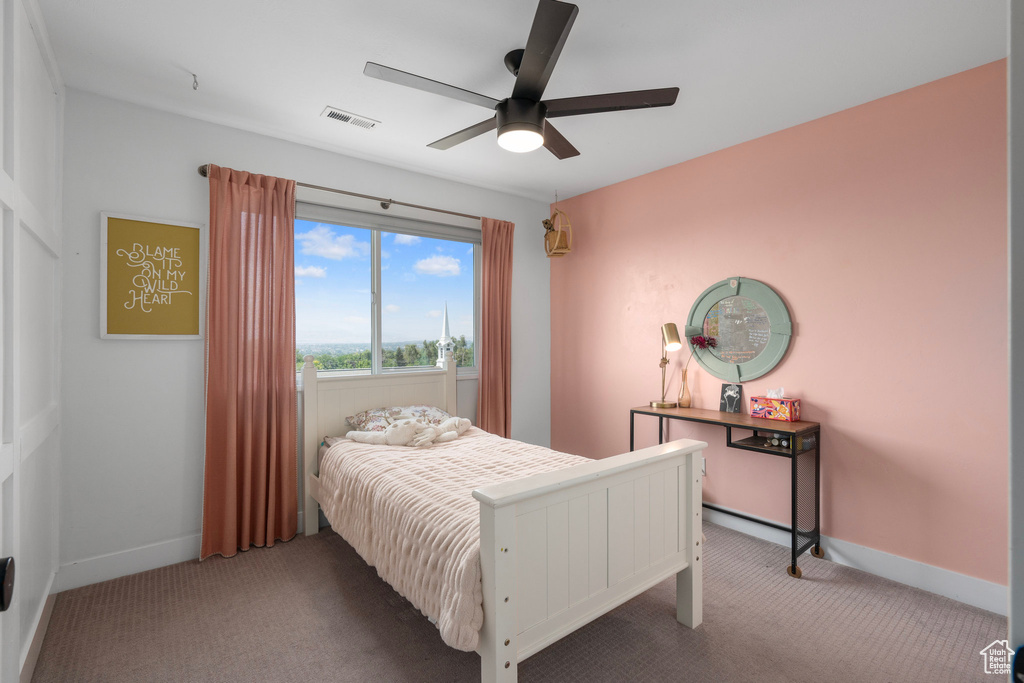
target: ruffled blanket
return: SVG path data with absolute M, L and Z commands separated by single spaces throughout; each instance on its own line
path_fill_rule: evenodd
M 333 529 L 344 537 L 377 573 L 422 612 L 435 620 L 445 643 L 459 650 L 475 651 L 483 621 L 480 554 L 479 503 L 471 495 L 479 487 L 585 463 L 589 459 L 499 437 L 473 427 L 454 442 L 433 445 L 430 449 L 371 445 L 344 440 L 329 448 L 323 459 L 320 472 L 323 511 Z

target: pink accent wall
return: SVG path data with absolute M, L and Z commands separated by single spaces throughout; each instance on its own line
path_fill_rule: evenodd
M 1008 417 L 1007 412 L 1007 175 L 1006 64 L 999 61 L 559 203 L 570 216 L 576 233 L 571 255 L 551 260 L 552 448 L 602 458 L 628 450 L 628 410 L 660 396 L 660 326 L 667 321 L 683 326 L 694 299 L 709 285 L 733 275 L 762 280 L 783 296 L 794 322 L 794 336 L 784 361 L 766 376 L 744 384 L 744 400 L 778 386 L 802 400 L 803 419 L 822 422 L 822 530 L 825 535 L 1002 584 L 1007 582 Z M 726 448 L 724 428 L 674 422 L 670 438 L 692 437 L 708 441 L 706 500 L 788 523 L 788 460 Z M 721 382 L 692 362 L 689 368 L 695 407 L 717 409 Z M 656 443 L 656 419 L 637 418 L 637 447 Z M 670 354 L 670 396 L 675 396 L 686 350 Z

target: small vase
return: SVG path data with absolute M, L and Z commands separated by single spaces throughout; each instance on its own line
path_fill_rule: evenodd
M 691 397 L 687 381 L 687 370 L 683 369 L 681 372 L 681 383 L 678 401 L 679 408 L 689 408 L 691 404 Z

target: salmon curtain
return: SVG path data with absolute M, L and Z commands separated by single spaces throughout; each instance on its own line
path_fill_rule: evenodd
M 481 332 L 479 364 L 478 428 L 508 438 L 511 433 L 511 293 L 514 223 L 483 217 L 482 223 L 481 304 Z
M 294 243 L 295 181 L 251 174 L 210 165 L 208 172 L 210 192 L 210 230 L 209 275 L 206 316 L 206 437 L 201 560 L 216 553 L 228 557 L 254 546 L 272 546 L 276 540 L 290 540 L 297 531 L 297 440 L 296 377 L 294 349 Z

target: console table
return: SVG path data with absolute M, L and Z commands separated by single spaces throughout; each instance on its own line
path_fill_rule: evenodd
M 786 571 L 791 577 L 800 578 L 802 573 L 797 563 L 798 556 L 809 549 L 814 557 L 824 556 L 820 543 L 820 424 L 816 422 L 801 421 L 791 422 L 754 418 L 744 414 L 692 408 L 673 408 L 663 409 L 642 406 L 630 409 L 630 450 L 634 450 L 634 424 L 636 414 L 657 417 L 659 421 L 659 444 L 664 442 L 665 420 L 678 420 L 722 426 L 726 428 L 726 446 L 788 458 L 791 462 L 791 525 L 787 526 L 740 513 L 709 503 L 702 504 L 706 508 L 785 531 L 791 534 L 792 559 Z M 752 436 L 734 440 L 733 429 L 752 431 Z

